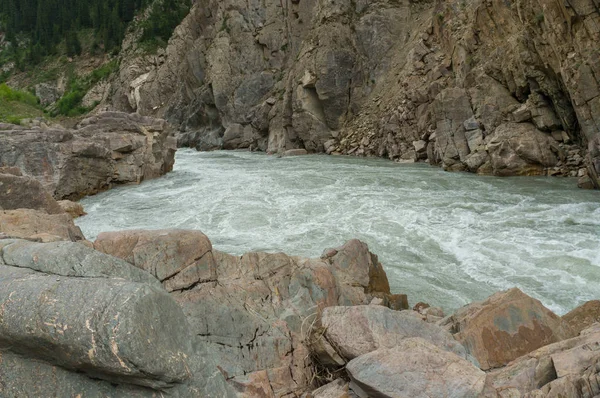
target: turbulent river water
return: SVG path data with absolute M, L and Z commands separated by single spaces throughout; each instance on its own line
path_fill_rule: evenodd
M 129 229 L 188 228 L 201 230 L 208 235 L 216 249 L 234 254 L 252 251 L 284 252 L 293 255 L 318 257 L 325 248 L 339 246 L 349 239 L 358 238 L 366 242 L 386 268 L 392 289 L 395 293 L 408 293 L 410 302 L 423 301 L 452 310 L 474 300 L 480 300 L 497 291 L 517 286 L 561 315 L 586 300 L 600 298 L 600 192 L 578 190 L 573 179 L 545 178 L 498 178 L 446 172 L 423 164 L 405 165 L 383 160 L 324 156 L 312 156 L 281 158 L 248 152 L 220 152 L 200 153 L 190 149 L 177 152 L 175 170 L 164 177 L 135 186 L 120 187 L 82 200 L 88 215 L 76 220 L 88 239 L 93 239 L 102 231 Z

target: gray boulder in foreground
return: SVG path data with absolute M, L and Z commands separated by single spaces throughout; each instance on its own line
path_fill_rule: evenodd
M 15 353 L 41 359 L 64 368 L 84 373 L 94 378 L 120 383 L 127 383 L 156 388 L 163 388 L 187 379 L 189 374 L 186 358 L 189 352 L 188 327 L 182 311 L 164 290 L 145 284 L 105 278 L 88 278 L 66 277 L 37 273 L 30 270 L 0 265 L 0 305 L 2 312 L 0 319 L 0 349 L 9 349 Z
M 485 373 L 466 360 L 452 353 L 441 349 L 421 338 L 410 338 L 403 341 L 393 348 L 382 348 L 354 359 L 347 366 L 347 370 L 353 381 L 371 398 L 429 398 L 433 397 L 476 398 L 483 392 L 486 377 Z

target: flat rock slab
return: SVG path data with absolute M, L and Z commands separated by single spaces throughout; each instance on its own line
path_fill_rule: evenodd
M 323 310 L 321 321 L 327 341 L 346 359 L 350 360 L 381 348 L 391 348 L 399 344 L 405 339 L 413 337 L 421 337 L 437 347 L 454 353 L 465 359 L 466 352 L 463 346 L 453 338 L 451 334 L 440 327 L 417 318 L 406 312 L 395 311 L 382 306 L 357 306 L 347 307 L 330 307 Z
M 416 398 L 449 397 L 456 398 L 467 397 L 478 398 L 484 389 L 486 374 L 466 360 L 452 353 L 439 348 L 425 340 L 420 338 L 410 338 L 403 341 L 393 348 L 383 348 L 361 356 L 348 363 L 347 370 L 353 381 L 371 398 Z

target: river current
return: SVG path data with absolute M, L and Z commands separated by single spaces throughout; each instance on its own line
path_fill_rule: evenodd
M 175 170 L 164 177 L 134 186 L 124 186 L 81 200 L 88 215 L 77 220 L 87 238 L 93 240 L 100 232 L 127 229 L 185 228 L 202 230 L 217 249 L 234 255 L 250 251 L 284 252 L 293 255 L 318 257 L 326 247 L 337 247 L 353 237 L 365 241 L 385 266 L 393 293 L 408 293 L 410 302 L 425 301 L 450 311 L 474 300 L 480 300 L 497 291 L 515 287 L 538 299 L 560 315 L 589 299 L 600 299 L 600 192 L 578 190 L 574 179 L 537 177 L 517 178 L 483 177 L 465 173 L 450 173 L 422 164 L 399 164 L 379 159 L 365 159 L 317 155 L 283 158 L 248 152 L 200 152 L 184 149 L 177 152 Z

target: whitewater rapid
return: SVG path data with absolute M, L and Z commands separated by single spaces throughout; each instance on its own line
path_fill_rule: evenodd
M 547 178 L 499 178 L 447 172 L 423 164 L 405 165 L 383 160 L 325 156 L 310 156 L 283 158 L 248 152 L 216 152 L 202 153 L 191 150 L 178 150 L 174 172 L 138 186 L 124 186 L 81 200 L 88 215 L 77 220 L 87 238 L 93 240 L 100 232 L 127 229 L 191 228 L 203 231 L 211 240 L 216 249 L 234 254 L 252 251 L 284 252 L 293 255 L 318 257 L 326 247 L 337 247 L 353 237 L 365 241 L 385 266 L 393 292 L 408 294 L 410 302 L 425 301 L 450 311 L 474 300 L 480 300 L 497 291 L 517 286 L 561 315 L 587 300 L 600 299 L 600 192 L 578 190 L 573 179 Z

